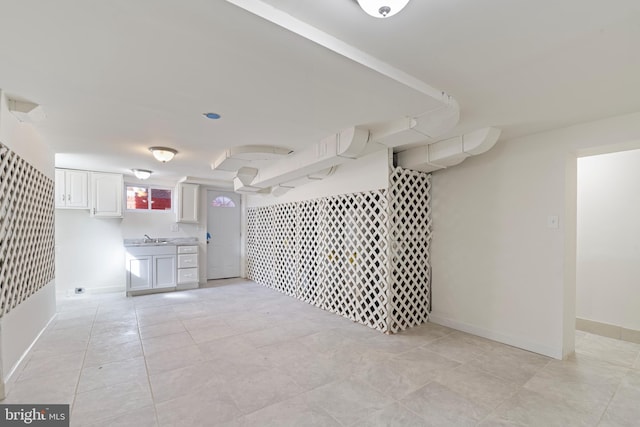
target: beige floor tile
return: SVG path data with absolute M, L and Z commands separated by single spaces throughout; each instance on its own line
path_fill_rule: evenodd
M 339 422 L 344 425 L 350 425 L 368 416 L 371 412 L 383 409 L 394 401 L 392 399 L 375 390 L 369 386 L 355 379 L 349 379 L 328 384 L 308 392 L 304 396 L 307 400 L 320 407 L 328 413 Z
M 640 424 L 640 405 L 637 404 L 640 402 L 640 372 L 632 371 L 623 379 L 619 387 L 611 401 L 602 419 L 601 425 L 606 426 L 636 426 Z
M 205 360 L 203 353 L 197 345 L 191 345 L 182 347 L 174 351 L 160 352 L 155 353 L 145 356 L 148 371 L 150 375 L 198 364 L 204 362 Z
M 525 389 L 539 393 L 549 397 L 554 397 L 560 399 L 569 399 L 573 401 L 584 402 L 594 405 L 605 406 L 611 398 L 629 369 L 619 366 L 580 355 L 565 361 L 552 360 L 524 385 Z
M 54 403 L 71 403 L 76 396 L 71 419 L 74 426 L 165 425 L 244 427 L 260 425 L 291 426 L 474 425 L 595 425 L 612 426 L 636 426 L 640 361 L 640 346 L 576 332 L 577 354 L 566 361 L 557 361 L 434 324 L 429 323 L 389 336 L 248 281 L 230 280 L 193 291 L 126 298 L 121 293 L 64 297 L 59 304 L 59 313 L 12 379 L 7 403 L 33 403 L 33 399 Z
M 490 412 L 486 407 L 482 406 L 436 382 L 431 382 L 422 388 L 412 393 L 406 397 L 400 400 L 400 404 L 422 417 L 425 421 L 424 426 L 474 426 Z
M 490 352 L 493 348 L 480 341 L 475 340 L 466 335 L 452 333 L 438 339 L 429 342 L 422 347 L 428 350 L 437 353 L 449 359 L 462 363 L 466 363 Z
M 357 365 L 354 370 L 354 376 L 377 390 L 397 400 L 420 388 L 441 374 L 457 367 L 461 364 L 435 353 L 431 352 L 423 348 L 419 348 L 386 360 L 372 364 L 368 366 Z
M 95 345 L 90 345 L 87 350 L 84 362 L 84 367 L 92 367 L 115 362 L 137 358 L 142 356 L 142 346 L 139 340 L 135 340 L 133 341 L 126 342 L 119 344 L 112 344 L 100 345 L 97 341 Z
M 81 421 L 76 422 L 72 419 L 71 425 L 75 427 L 85 426 L 90 427 L 154 427 L 158 426 L 155 407 L 151 405 L 114 417 L 94 422 L 89 422 L 89 424 L 81 424 Z
M 286 374 L 293 379 L 296 384 L 306 391 L 334 382 L 347 379 L 353 374 L 353 367 L 344 363 L 333 357 L 322 354 L 316 354 L 311 357 L 292 360 L 285 364 L 279 364 L 278 369 Z
M 180 321 L 173 321 L 160 323 L 149 325 L 142 325 L 139 327 L 140 335 L 141 339 L 146 339 L 160 336 L 173 334 L 187 331 Z
M 537 354 L 510 347 L 504 346 L 504 347 L 496 349 L 489 353 L 483 354 L 472 360 L 469 364 L 493 375 L 508 381 L 523 385 L 539 371 L 547 365 L 551 359 Z
M 232 400 L 226 393 L 220 391 L 216 393 L 197 393 L 187 394 L 172 400 L 159 403 L 156 406 L 160 426 L 177 426 L 194 427 L 198 426 L 207 427 L 217 426 L 236 419 L 242 415 Z
M 596 426 L 603 411 L 587 404 L 549 397 L 533 392 L 521 389 L 518 393 L 501 405 L 479 425 L 486 426 L 511 424 L 524 426 L 555 427 L 588 426 Z
M 221 359 L 228 360 L 233 360 L 248 353 L 257 353 L 253 345 L 252 345 L 242 336 L 232 336 L 217 339 L 198 344 L 203 356 L 207 360 L 217 360 Z
M 144 382 L 147 378 L 146 368 L 144 358 L 139 357 L 137 358 L 114 362 L 92 367 L 86 367 L 82 370 L 78 386 L 78 393 L 86 392 L 92 390 L 123 383 L 136 382 Z
M 224 316 L 219 314 L 215 315 L 211 315 L 209 312 L 208 315 L 203 317 L 197 317 L 189 319 L 182 320 L 182 324 L 184 325 L 185 329 L 189 331 L 199 329 L 210 327 L 223 327 L 228 326 L 227 322 L 225 321 Z
M 298 427 L 302 426 L 309 427 L 342 427 L 339 423 L 325 411 L 310 403 L 302 397 L 295 397 L 270 406 L 269 406 L 243 417 L 241 425 L 245 427 Z
M 190 329 L 188 332 L 191 336 L 196 344 L 201 344 L 210 341 L 231 336 L 236 335 L 236 331 L 230 326 L 225 324 L 210 326 L 206 326 L 202 328 L 196 329 Z
M 62 371 L 53 374 L 39 375 L 15 382 L 11 386 L 7 397 L 2 404 L 19 403 L 31 404 L 36 403 L 65 404 L 71 404 L 74 398 L 80 370 Z
M 253 372 L 247 375 L 236 375 L 233 381 L 227 381 L 226 390 L 232 398 L 242 413 L 247 414 L 290 398 L 305 391 L 298 385 L 287 375 L 275 369 L 270 369 L 259 372 Z
M 143 348 L 145 355 L 147 355 L 163 351 L 172 351 L 184 347 L 196 344 L 188 332 L 182 332 L 176 334 L 166 335 L 142 340 Z
M 205 362 L 158 373 L 149 375 L 149 379 L 153 393 L 154 401 L 158 403 L 179 398 L 182 396 L 199 393 L 206 394 L 210 393 L 216 390 L 224 390 L 227 385 L 227 381 L 233 378 L 233 369 L 227 366 L 219 365 L 214 366 Z
M 86 392 L 77 394 L 75 400 L 72 410 L 71 419 L 80 424 L 88 424 L 111 418 L 118 417 L 154 404 L 153 403 L 150 390 L 146 378 L 145 381 L 125 383 L 93 390 Z
M 56 355 L 49 355 L 45 357 L 41 357 L 43 353 L 36 353 L 36 357 L 31 357 L 18 377 L 18 381 L 33 378 L 65 372 L 70 372 L 70 374 L 79 373 L 82 367 L 85 354 L 83 351 Z
M 632 367 L 640 352 L 640 344 L 632 343 L 591 334 L 590 333 L 587 337 L 576 344 L 576 353 L 602 360 L 606 360 L 607 362 L 627 367 Z
M 355 427 L 391 427 L 424 426 L 427 422 L 422 418 L 415 414 L 396 402 L 380 410 L 375 411 L 363 419 L 351 426 Z
M 519 384 L 513 383 L 497 377 L 469 364 L 459 367 L 439 374 L 436 381 L 445 386 L 449 389 L 477 404 L 488 408 L 493 409 L 515 394 L 521 388 Z

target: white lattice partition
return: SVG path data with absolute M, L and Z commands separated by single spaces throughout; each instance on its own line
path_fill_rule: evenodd
M 53 181 L 33 167 L 7 147 L 0 143 L 0 316 L 4 315 L 52 280 L 54 276 L 54 187 Z
M 298 297 L 298 280 L 297 276 L 299 259 L 298 254 L 298 250 L 299 240 L 297 235 L 298 221 L 298 206 L 294 203 L 289 203 L 272 206 L 273 216 L 272 220 L 273 228 L 272 244 L 273 258 L 273 269 L 274 275 L 273 288 L 288 295 Z
M 430 279 L 431 275 L 429 257 L 430 253 L 431 229 L 430 193 L 431 175 L 399 168 L 393 168 L 390 175 L 389 197 L 389 232 L 391 267 L 391 281 L 389 291 L 390 310 L 389 315 L 389 332 L 397 332 L 428 321 L 430 298 Z
M 249 209 L 247 215 L 247 273 L 249 278 L 267 287 L 274 287 L 273 262 L 274 262 L 273 251 L 273 239 L 274 229 L 272 225 L 273 217 L 273 207 L 260 207 L 262 208 Z
M 396 168 L 390 171 L 389 189 L 334 196 L 315 200 L 248 209 L 248 277 L 256 282 L 296 297 L 304 301 L 384 332 L 396 332 L 422 323 L 428 320 L 430 272 L 428 251 L 431 237 L 431 219 L 429 207 L 430 175 Z
M 298 297 L 302 300 L 318 307 L 322 307 L 324 300 L 324 293 L 322 287 L 321 276 L 323 259 L 322 250 L 320 243 L 320 227 L 323 220 L 324 204 L 324 200 L 318 199 L 315 200 L 300 202 L 298 209 L 298 269 L 297 273 L 298 281 Z

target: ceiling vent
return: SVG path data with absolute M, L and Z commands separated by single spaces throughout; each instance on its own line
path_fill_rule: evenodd
M 41 105 L 36 104 L 31 102 L 12 99 L 8 99 L 8 109 L 20 122 L 33 123 L 42 121 L 47 117 Z

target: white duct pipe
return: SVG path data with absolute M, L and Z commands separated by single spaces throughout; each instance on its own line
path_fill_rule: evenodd
M 323 140 L 309 148 L 292 154 L 285 159 L 280 160 L 259 170 L 254 180 L 249 184 L 253 187 L 265 188 L 299 179 L 338 165 L 348 160 L 359 157 L 366 147 L 369 137 L 369 130 L 353 127 L 342 131 Z
M 397 160 L 398 166 L 413 170 L 425 172 L 430 172 L 459 164 L 469 156 L 481 154 L 487 151 L 493 147 L 497 141 L 501 133 L 501 129 L 489 127 L 468 133 L 461 136 L 439 141 L 429 145 L 418 147 L 403 151 L 397 154 Z

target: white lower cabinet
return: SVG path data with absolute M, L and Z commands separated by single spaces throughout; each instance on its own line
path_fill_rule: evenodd
M 177 283 L 181 288 L 196 287 L 199 281 L 198 272 L 198 245 L 186 245 L 184 246 L 178 246 L 178 276 Z
M 129 247 L 125 248 L 127 252 L 126 256 L 127 294 L 138 291 L 151 291 L 155 289 L 160 290 L 168 288 L 175 288 L 177 283 L 176 270 L 176 247 L 172 245 L 164 246 L 151 246 Z

